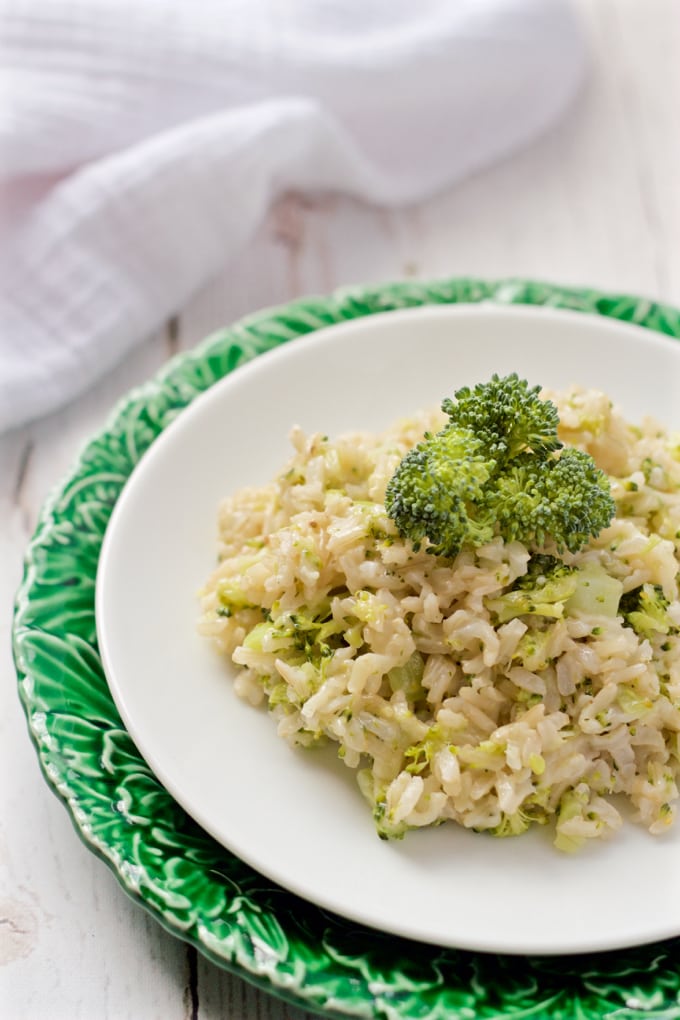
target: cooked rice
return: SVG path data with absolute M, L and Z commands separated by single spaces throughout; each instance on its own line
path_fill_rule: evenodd
M 620 793 L 633 805 L 633 817 L 655 834 L 668 830 L 676 813 L 680 720 L 680 606 L 677 581 L 680 544 L 680 441 L 649 419 L 637 427 L 627 423 L 603 393 L 573 389 L 549 396 L 559 405 L 561 440 L 588 451 L 610 478 L 618 512 L 611 525 L 579 553 L 562 555 L 569 564 L 598 563 L 629 592 L 644 584 L 660 586 L 669 602 L 670 631 L 643 639 L 622 617 L 568 609 L 556 618 L 523 615 L 501 624 L 488 605 L 525 573 L 531 553 L 522 543 L 497 540 L 446 561 L 401 539 L 383 506 L 386 485 L 407 450 L 444 420 L 438 412 L 420 414 L 379 435 L 355 434 L 333 440 L 292 430 L 294 455 L 280 476 L 267 486 L 242 490 L 224 501 L 219 511 L 219 565 L 203 591 L 201 628 L 239 668 L 235 690 L 254 705 L 267 701 L 281 736 L 293 745 L 311 746 L 329 740 L 337 743 L 339 756 L 356 774 L 383 837 L 451 819 L 466 827 L 506 836 L 554 819 L 556 846 L 573 850 L 585 840 L 606 835 L 621 826 Z

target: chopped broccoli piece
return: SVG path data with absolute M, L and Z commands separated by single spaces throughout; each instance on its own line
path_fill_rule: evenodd
M 623 595 L 620 601 L 620 612 L 626 622 L 641 637 L 650 639 L 660 634 L 664 635 L 675 633 L 677 629 L 669 618 L 667 610 L 669 603 L 660 585 L 644 584 Z
M 428 552 L 453 557 L 465 546 L 480 547 L 499 534 L 505 541 L 518 540 L 534 547 L 542 547 L 551 538 L 559 548 L 576 551 L 611 522 L 615 508 L 608 479 L 588 454 L 574 448 L 563 449 L 557 434 L 558 416 L 555 404 L 540 399 L 539 390 L 513 374 L 501 379 L 495 374 L 489 382 L 457 390 L 454 401 L 446 398 L 441 405 L 450 420 L 437 435 L 429 434 L 405 456 L 387 486 L 385 508 L 401 534 L 418 549 L 425 538 L 429 540 Z
M 268 703 L 270 710 L 280 705 L 293 709 L 290 698 L 290 691 L 287 684 L 283 681 L 279 681 L 272 686 L 268 693 Z
M 279 634 L 275 633 L 275 629 L 270 622 L 262 622 L 252 628 L 243 641 L 243 646 L 249 650 L 260 653 L 263 652 L 263 642 L 268 637 L 275 637 L 280 638 Z
M 635 690 L 634 686 L 623 684 L 618 689 L 616 701 L 623 711 L 633 719 L 638 719 L 642 718 L 651 711 L 654 706 L 652 699 L 646 696 L 642 696 Z
M 360 791 L 371 806 L 377 833 L 381 840 L 402 839 L 409 827 L 403 822 L 394 823 L 389 816 L 387 808 L 385 785 L 374 776 L 369 768 L 363 768 L 357 774 L 357 779 Z
M 550 795 L 550 787 L 541 786 L 526 798 L 513 814 L 504 813 L 498 826 L 490 830 L 491 834 L 497 837 L 508 837 L 522 834 L 533 824 L 543 825 L 547 823 L 551 815 L 547 805 Z M 531 768 L 535 775 L 540 775 L 543 770 L 536 761 L 537 768 Z M 538 755 L 533 755 L 532 758 L 544 760 Z
M 599 563 L 586 563 L 579 567 L 571 567 L 556 557 L 539 554 L 531 557 L 526 573 L 518 578 L 510 590 L 501 596 L 486 599 L 486 607 L 496 614 L 501 624 L 517 616 L 528 614 L 544 617 L 558 619 L 578 611 L 595 615 L 613 617 L 617 615 L 623 585 L 621 581 L 609 575 Z M 532 648 L 526 642 L 519 650 L 520 654 L 532 655 Z M 535 640 L 536 646 L 541 641 L 539 636 Z
M 529 827 L 531 823 L 531 819 L 520 809 L 512 814 L 504 813 L 499 825 L 489 831 L 494 836 L 502 838 L 520 835 L 524 833 Z
M 238 583 L 238 579 L 231 577 L 222 579 L 217 583 L 217 595 L 219 604 L 218 611 L 221 615 L 230 615 L 242 609 L 252 609 L 256 607 L 248 598 Z
M 449 745 L 449 750 L 456 754 L 462 763 L 472 769 L 490 769 L 495 770 L 504 762 L 507 745 L 505 741 L 488 739 L 476 744 L 465 744 L 461 746 Z
M 600 564 L 587 562 L 578 567 L 571 567 L 556 557 L 536 553 L 529 561 L 526 573 L 519 578 L 508 592 L 494 598 L 487 598 L 485 603 L 488 609 L 496 614 L 501 624 L 517 616 L 528 614 L 555 619 L 578 612 L 609 617 L 616 617 L 623 587 L 621 581 L 611 576 Z M 537 650 L 541 639 L 532 632 L 531 636 L 536 647 L 532 648 L 530 643 L 518 646 L 518 654 L 530 656 Z
M 577 787 L 567 790 L 561 798 L 557 815 L 556 834 L 554 844 L 557 849 L 569 853 L 574 852 L 580 848 L 584 841 L 585 837 L 579 833 L 573 831 L 573 826 L 569 824 L 574 820 L 582 819 L 589 800 L 589 792 L 586 785 L 581 782 Z
M 403 666 L 394 667 L 386 674 L 393 693 L 402 690 L 408 702 L 415 702 L 424 698 L 426 693 L 422 683 L 424 672 L 424 660 L 422 655 L 417 649 Z
M 526 590 L 545 587 L 548 582 L 553 583 L 571 577 L 575 569 L 556 556 L 538 553 L 531 556 L 528 562 L 526 572 L 516 581 L 516 586 Z
M 513 660 L 519 662 L 527 669 L 533 672 L 538 672 L 547 668 L 552 659 L 548 649 L 553 636 L 552 629 L 548 626 L 545 630 L 534 627 L 528 630 L 521 638 L 512 656 Z M 530 696 L 528 691 L 519 691 L 518 698 L 523 694 L 528 700 Z M 534 695 L 538 701 L 542 700 L 539 695 Z
M 333 638 L 343 630 L 344 622 L 335 620 L 331 613 L 327 600 L 316 607 L 302 607 L 298 610 L 269 614 L 269 618 L 253 627 L 244 640 L 243 645 L 246 649 L 256 652 L 286 652 L 289 658 L 319 666 L 324 659 L 330 658 L 337 643 Z
M 575 592 L 568 602 L 566 608 L 568 615 L 578 611 L 592 615 L 596 615 L 614 618 L 618 614 L 619 604 L 623 589 L 623 585 L 620 580 L 612 576 L 598 563 L 585 563 L 579 569 L 576 576 L 577 583 Z
M 577 571 L 555 557 L 543 555 L 535 555 L 530 559 L 526 573 L 516 581 L 511 590 L 500 596 L 486 600 L 486 607 L 497 615 L 499 623 L 504 623 L 520 615 L 529 614 L 557 619 L 563 617 L 565 604 L 574 594 L 577 588 Z
M 446 743 L 446 739 L 439 726 L 435 723 L 430 728 L 424 738 L 419 742 L 407 748 L 404 752 L 404 757 L 408 762 L 404 770 L 414 775 L 419 774 L 429 767 L 434 756 Z

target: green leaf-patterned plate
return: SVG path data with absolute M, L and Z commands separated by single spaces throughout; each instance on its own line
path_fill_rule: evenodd
M 462 1018 L 602 1018 L 680 1017 L 679 939 L 615 953 L 554 958 L 505 956 L 439 949 L 386 935 L 333 916 L 274 885 L 214 841 L 183 812 L 152 773 L 125 730 L 108 689 L 97 647 L 94 600 L 97 563 L 106 526 L 121 490 L 142 454 L 185 406 L 227 373 L 264 351 L 328 325 L 380 312 L 421 305 L 489 302 L 546 306 L 605 316 L 680 337 L 680 312 L 637 298 L 514 280 L 495 282 L 459 279 L 426 284 L 413 283 L 347 290 L 325 299 L 308 299 L 246 319 L 171 362 L 159 376 L 124 400 L 107 427 L 87 445 L 74 469 L 43 510 L 28 552 L 15 612 L 14 647 L 20 694 L 46 780 L 67 806 L 80 837 L 113 868 L 122 886 L 170 931 L 187 940 L 217 964 L 302 1007 L 328 1015 L 374 1018 Z M 634 874 L 628 892 L 634 910 Z

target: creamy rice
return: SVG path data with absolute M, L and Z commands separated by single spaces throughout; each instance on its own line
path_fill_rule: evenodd
M 239 667 L 235 690 L 254 705 L 267 702 L 283 739 L 306 747 L 332 740 L 371 806 L 379 833 L 387 837 L 447 820 L 498 835 L 518 834 L 534 823 L 554 822 L 556 846 L 568 851 L 621 826 L 620 804 L 629 802 L 635 819 L 655 834 L 668 830 L 676 813 L 680 720 L 680 606 L 677 581 L 680 544 L 680 441 L 651 421 L 628 425 L 603 393 L 574 389 L 550 396 L 560 408 L 560 439 L 588 451 L 610 477 L 617 513 L 610 526 L 578 553 L 561 556 L 569 565 L 606 576 L 615 600 L 602 610 L 574 599 L 553 603 L 552 615 L 523 614 L 500 623 L 497 601 L 526 573 L 531 554 L 523 544 L 499 540 L 449 559 L 433 556 L 400 538 L 383 507 L 386 485 L 407 450 L 445 420 L 438 412 L 421 414 L 378 435 L 356 434 L 333 440 L 292 430 L 293 458 L 272 484 L 240 491 L 223 502 L 219 514 L 219 565 L 203 590 L 200 629 Z M 666 628 L 644 637 L 615 609 L 618 596 L 651 585 L 668 600 Z

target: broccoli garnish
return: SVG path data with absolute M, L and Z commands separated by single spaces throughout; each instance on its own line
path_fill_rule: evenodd
M 668 611 L 669 602 L 660 586 L 646 583 L 622 596 L 619 606 L 619 611 L 628 625 L 641 637 L 650 639 L 658 635 L 667 635 L 671 633 L 677 633 L 677 629 L 669 618 Z
M 515 374 L 456 391 L 455 402 L 447 398 L 441 405 L 450 420 L 438 434 L 429 434 L 405 456 L 387 486 L 385 507 L 403 537 L 409 539 L 417 550 L 426 537 L 429 541 L 428 551 L 437 555 L 454 556 L 465 546 L 480 547 L 499 535 L 506 541 L 517 540 L 539 549 L 551 538 L 560 552 L 564 548 L 575 552 L 610 523 L 615 511 L 608 478 L 587 453 L 573 448 L 564 449 L 557 435 L 558 417 L 556 405 L 539 397 L 540 387 L 532 387 Z
M 472 389 L 466 386 L 455 392 L 455 402 L 448 398 L 443 401 L 442 409 L 449 418 L 451 424 L 471 431 L 478 439 L 489 457 L 504 462 L 528 451 L 547 454 L 563 446 L 556 435 L 559 422 L 557 407 L 550 401 L 540 399 L 540 387 L 529 388 L 527 380 L 522 380 L 514 373 L 501 379 L 496 373 L 489 383 L 478 384 Z
M 393 519 L 401 535 L 410 539 L 417 551 L 425 537 L 429 539 L 431 553 L 454 556 L 463 544 L 483 545 L 493 539 L 493 524 L 481 513 L 474 513 L 472 509 L 483 507 L 484 489 L 495 467 L 495 462 L 486 458 L 482 445 L 469 430 L 448 426 L 435 436 L 426 433 L 425 439 L 411 450 L 402 461 L 388 485 L 386 492 L 386 512 Z

